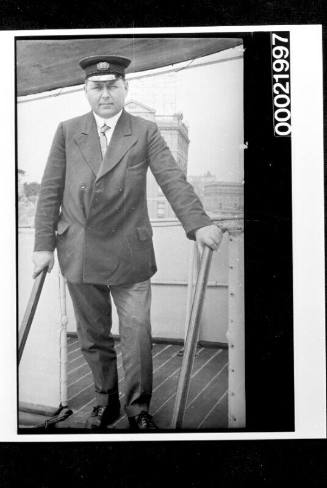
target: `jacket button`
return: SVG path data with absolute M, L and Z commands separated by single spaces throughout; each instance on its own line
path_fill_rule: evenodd
M 88 187 L 85 185 L 81 185 L 80 189 L 81 187 L 81 190 L 88 191 Z

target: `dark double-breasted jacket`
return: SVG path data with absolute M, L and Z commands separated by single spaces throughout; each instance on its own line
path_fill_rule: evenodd
M 155 123 L 131 115 L 123 110 L 114 131 L 104 159 L 102 157 L 95 119 L 92 112 L 60 123 L 55 134 L 42 181 L 35 219 L 35 251 L 53 251 L 56 247 L 61 271 L 68 281 L 75 282 L 116 285 L 140 282 L 149 278 L 157 271 L 152 239 L 152 231 L 147 210 L 146 191 L 146 174 L 149 167 L 181 222 L 188 237 L 193 239 L 195 230 L 211 223 L 192 187 L 186 180 L 184 173 L 179 169 Z

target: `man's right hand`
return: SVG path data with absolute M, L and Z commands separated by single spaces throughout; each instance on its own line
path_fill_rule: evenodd
M 38 251 L 33 253 L 33 260 L 34 266 L 33 275 L 32 275 L 34 280 L 46 266 L 47 268 L 48 266 L 48 272 L 50 273 L 54 265 L 54 253 L 49 251 Z

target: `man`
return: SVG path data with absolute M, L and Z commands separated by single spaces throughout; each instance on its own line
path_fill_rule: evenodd
M 79 61 L 85 72 L 85 93 L 92 112 L 61 123 L 55 135 L 42 181 L 35 219 L 34 278 L 47 265 L 51 271 L 54 261 L 53 252 L 56 247 L 61 271 L 65 277 L 73 303 L 81 349 L 92 371 L 95 387 L 96 403 L 86 424 L 89 429 L 104 429 L 119 417 L 120 411 L 115 348 L 111 333 L 111 295 L 117 308 L 125 381 L 126 402 L 125 407 L 131 430 L 136 431 L 157 429 L 149 412 L 152 387 L 152 368 L 150 310 L 151 293 L 150 277 L 157 271 L 152 241 L 152 231 L 146 205 L 146 174 L 149 167 L 181 222 L 188 237 L 216 250 L 222 234 L 205 213 L 199 200 L 174 160 L 156 125 L 152 122 L 128 114 L 123 108 L 128 88 L 124 74 L 131 60 L 120 56 L 92 56 Z

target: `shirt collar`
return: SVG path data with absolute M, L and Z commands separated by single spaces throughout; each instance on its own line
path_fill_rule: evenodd
M 109 126 L 113 130 L 115 127 L 122 113 L 122 110 L 112 117 L 108 119 L 105 119 L 101 117 L 94 112 L 93 113 L 93 114 L 95 118 L 98 130 L 104 125 L 104 123 Z

